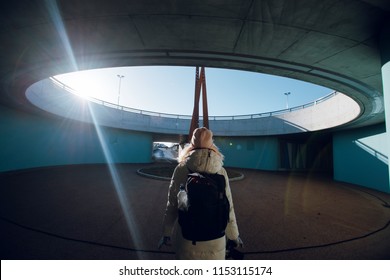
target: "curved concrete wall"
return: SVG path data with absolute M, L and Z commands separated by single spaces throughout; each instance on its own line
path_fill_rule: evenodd
M 334 134 L 333 141 L 333 150 L 334 176 L 335 180 L 361 185 L 384 192 L 390 193 L 388 163 L 388 153 L 386 129 L 384 125 L 378 125 L 374 126 L 357 129 L 342 131 Z
M 151 150 L 153 138 L 153 133 L 102 127 L 97 130 L 93 124 L 71 120 L 73 115 L 83 116 L 85 121 L 92 122 L 94 117 L 105 116 L 112 118 L 118 118 L 118 110 L 93 103 L 82 102 L 73 94 L 70 99 L 61 89 L 51 103 L 45 103 L 50 109 L 59 106 L 66 118 L 42 116 L 22 112 L 4 107 L 0 107 L 0 128 L 2 135 L 0 142 L 0 171 L 7 171 L 38 167 L 73 164 L 104 163 L 108 162 L 123 163 L 144 163 L 151 162 Z M 345 131 L 334 132 L 333 142 L 334 179 L 352 183 L 386 192 L 389 192 L 387 163 L 383 162 L 375 149 L 358 144 L 361 139 L 367 137 L 379 137 L 378 141 L 384 147 L 386 141 L 381 141 L 386 130 L 382 127 L 377 126 Z M 266 170 L 280 170 L 280 136 L 246 136 L 234 137 L 216 135 L 215 140 L 225 156 L 225 166 Z M 134 113 L 133 125 L 141 128 L 147 122 L 155 130 L 159 129 L 165 133 L 178 131 L 177 124 L 183 125 L 182 131 L 187 132 L 189 120 L 180 120 L 155 116 Z M 326 115 L 328 106 L 316 106 L 289 113 L 290 120 L 297 122 L 303 118 L 313 119 L 314 115 L 306 112 L 315 111 Z M 245 125 L 249 126 L 251 121 L 269 121 L 268 125 L 272 126 L 272 121 L 287 122 L 283 115 L 253 120 L 235 120 L 235 125 L 240 124 L 245 131 Z M 338 103 L 335 97 L 321 103 L 336 103 L 331 106 L 334 110 L 342 111 L 342 103 Z M 78 106 L 61 107 L 61 101 L 69 105 L 76 104 Z M 260 128 L 267 129 L 266 125 L 254 128 L 259 132 Z M 312 121 L 319 127 L 321 119 Z M 171 124 L 171 128 L 163 128 L 167 123 Z M 98 116 L 94 115 L 95 109 L 99 112 Z M 295 131 L 302 131 L 302 129 L 295 127 Z M 228 121 L 218 120 L 221 122 L 232 123 Z
M 151 161 L 152 137 L 149 133 L 127 131 L 100 127 L 98 131 L 93 125 L 66 119 L 57 119 L 45 118 L 16 111 L 0 106 L 0 129 L 2 136 L 0 140 L 0 171 L 6 171 L 47 166 L 74 164 L 105 163 L 109 162 L 122 163 L 146 163 Z
M 356 118 L 360 114 L 360 109 L 358 105 L 348 97 L 340 93 L 326 100 L 313 106 L 308 107 L 281 114 L 274 114 L 266 117 L 247 119 L 242 119 L 210 121 L 210 126 L 216 135 L 244 136 L 257 135 L 279 135 L 304 132 L 321 130 L 342 125 Z
M 103 150 L 98 133 L 93 125 L 67 119 L 41 117 L 6 108 L 0 106 L 0 130 L 2 134 L 0 141 L 0 172 L 30 168 L 70 164 L 106 163 L 108 161 Z M 382 127 L 368 127 L 357 130 L 342 131 L 335 133 L 333 138 L 334 176 L 336 180 L 352 183 L 386 192 L 390 192 L 387 179 L 388 177 L 387 164 L 380 160 L 378 153 L 372 152 L 357 145 L 357 140 L 366 137 L 378 137 L 380 144 L 385 147 L 385 141 L 380 141 L 386 130 Z M 268 136 L 226 137 L 216 136 L 215 141 L 225 156 L 225 165 L 233 167 L 267 170 L 280 170 L 280 153 L 279 146 L 280 136 Z M 112 162 L 125 163 L 146 163 L 151 161 L 152 133 L 128 131 L 106 128 L 101 128 L 101 132 Z
M 256 137 L 252 137 L 215 137 L 215 142 L 225 157 L 224 165 L 231 167 L 245 168 L 274 171 L 279 169 L 279 143 L 278 138 L 274 136 Z

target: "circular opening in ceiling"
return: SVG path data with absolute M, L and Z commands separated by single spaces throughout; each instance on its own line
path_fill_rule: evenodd
M 195 86 L 195 67 L 153 66 L 138 66 L 134 67 L 106 68 L 82 71 L 55 76 L 54 78 L 81 95 L 90 97 L 117 105 L 141 110 L 171 114 L 184 115 L 192 115 Z M 294 79 L 246 71 L 211 68 L 206 68 L 206 80 L 209 115 L 216 116 L 225 116 L 253 114 L 276 111 L 303 105 L 314 101 L 332 93 L 331 89 Z
M 193 109 L 195 88 L 195 67 L 175 67 L 149 66 L 144 67 L 110 68 L 71 73 L 45 79 L 30 86 L 26 92 L 26 97 L 32 104 L 41 109 L 66 118 L 117 128 L 171 134 L 187 134 Z M 357 118 L 361 112 L 359 105 L 348 96 L 317 85 L 286 78 L 243 71 L 206 68 L 206 81 L 210 127 L 217 136 L 247 136 L 285 134 L 320 130 L 339 126 Z

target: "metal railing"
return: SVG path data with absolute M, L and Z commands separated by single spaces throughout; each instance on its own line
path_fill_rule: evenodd
M 159 117 L 167 118 L 182 119 L 190 119 L 193 117 L 190 115 L 182 115 L 176 114 L 162 113 L 128 107 L 116 104 L 92 97 L 88 96 L 80 95 L 77 91 L 63 83 L 54 77 L 49 77 L 53 84 L 73 94 L 80 96 L 80 97 L 98 104 L 127 112 Z M 316 100 L 302 105 L 280 110 L 261 113 L 240 115 L 226 116 L 209 116 L 209 120 L 221 121 L 226 120 L 240 120 L 253 119 L 274 116 L 280 115 L 299 110 L 307 108 L 323 102 L 337 95 L 340 92 L 334 91 L 329 94 Z M 200 115 L 200 121 L 202 118 Z

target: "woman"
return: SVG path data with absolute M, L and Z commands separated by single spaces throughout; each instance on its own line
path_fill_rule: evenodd
M 233 240 L 238 246 L 242 246 L 242 242 L 240 238 L 235 216 L 233 202 L 228 177 L 226 171 L 223 167 L 223 156 L 213 142 L 212 132 L 206 128 L 202 127 L 194 130 L 193 136 L 189 145 L 183 149 L 178 159 L 179 163 L 175 170 L 169 187 L 168 200 L 163 223 L 163 236 L 159 244 L 159 249 L 163 245 L 169 245 L 173 231 L 178 215 L 178 206 L 177 195 L 181 184 L 185 184 L 190 169 L 193 172 L 200 172 L 213 174 L 217 173 L 225 176 L 226 186 L 225 191 L 230 204 L 229 221 L 226 230 L 226 235 L 229 240 Z M 195 245 L 189 240 L 184 239 L 179 228 L 176 232 L 175 240 L 176 254 L 176 259 L 225 259 L 226 241 L 225 236 L 209 241 L 197 241 Z

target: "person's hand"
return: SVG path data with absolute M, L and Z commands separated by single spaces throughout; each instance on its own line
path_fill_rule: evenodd
M 158 249 L 160 249 L 163 245 L 170 246 L 171 246 L 170 239 L 170 237 L 168 236 L 163 236 L 160 240 L 158 244 Z
M 243 242 L 240 237 L 236 237 L 238 238 L 234 240 L 231 240 L 235 243 L 236 247 L 241 247 L 242 248 L 244 244 L 243 243 Z

